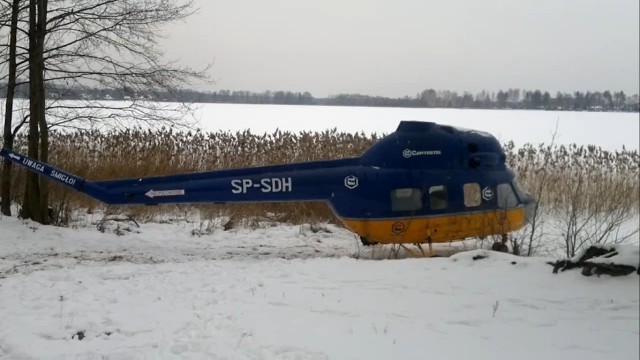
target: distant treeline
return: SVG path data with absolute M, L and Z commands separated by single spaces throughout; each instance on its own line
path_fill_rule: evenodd
M 374 107 L 448 108 L 491 109 L 528 109 L 551 110 L 640 112 L 638 93 L 630 96 L 621 91 L 584 92 L 576 91 L 572 93 L 558 92 L 553 96 L 548 91 L 515 89 L 501 90 L 496 92 L 482 91 L 474 95 L 469 92 L 460 93 L 453 91 L 428 89 L 411 97 L 394 98 L 356 94 L 342 94 L 321 98 L 314 97 L 308 92 L 274 91 L 255 92 L 222 90 L 210 92 L 191 90 L 181 90 L 177 92 L 151 91 L 145 93 L 135 92 L 127 88 L 117 89 L 76 88 L 48 84 L 47 89 L 48 98 L 67 100 L 125 100 L 180 101 L 200 103 L 280 104 L 295 105 L 369 106 Z M 17 97 L 25 97 L 28 92 L 28 84 L 22 84 L 16 91 Z M 0 84 L 0 96 L 6 96 L 6 84 Z

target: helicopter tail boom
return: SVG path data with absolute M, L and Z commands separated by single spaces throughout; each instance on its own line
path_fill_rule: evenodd
M 6 149 L 1 149 L 0 156 L 5 158 L 32 171 L 92 197 L 104 203 L 118 205 L 152 205 L 176 203 L 228 203 L 274 201 L 328 200 L 331 194 L 328 184 L 341 176 L 340 168 L 354 164 L 358 159 L 347 159 L 250 168 L 204 172 L 153 177 L 122 179 L 92 182 L 49 165 Z
M 69 173 L 50 165 L 30 158 L 6 149 L 0 149 L 0 156 L 6 159 L 26 168 L 31 171 L 51 179 L 73 189 L 84 193 L 96 199 L 105 202 L 109 201 L 105 189 L 104 189 L 92 183 L 81 177 Z

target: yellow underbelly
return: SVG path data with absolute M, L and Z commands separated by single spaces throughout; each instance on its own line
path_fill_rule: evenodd
M 526 224 L 524 207 L 517 208 L 477 212 L 460 213 L 437 216 L 370 220 L 362 219 L 342 219 L 346 227 L 358 234 L 370 240 L 382 243 L 428 243 L 430 238 L 433 243 L 454 241 L 474 237 L 482 237 L 492 235 L 505 234 L 519 229 Z

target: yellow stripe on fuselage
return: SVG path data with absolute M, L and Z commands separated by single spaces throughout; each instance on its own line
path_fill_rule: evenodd
M 503 234 L 519 229 L 526 224 L 524 207 L 476 212 L 459 213 L 435 216 L 408 218 L 380 219 L 371 220 L 363 219 L 342 219 L 346 227 L 358 234 L 370 240 L 382 243 L 428 243 L 430 238 L 432 243 L 446 242 L 473 237 L 480 237 Z

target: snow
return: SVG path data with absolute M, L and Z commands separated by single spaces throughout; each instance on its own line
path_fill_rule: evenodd
M 224 219 L 204 220 L 181 215 L 163 222 L 136 224 L 124 221 L 108 221 L 100 233 L 94 225 L 102 217 L 96 213 L 75 224 L 76 229 L 40 226 L 13 218 L 0 217 L 0 359 L 315 359 L 445 359 L 543 359 L 547 358 L 590 359 L 637 359 L 639 355 L 639 284 L 637 274 L 621 277 L 583 277 L 578 270 L 554 275 L 545 258 L 524 258 L 483 250 L 466 251 L 449 257 L 427 259 L 391 258 L 387 247 L 360 248 L 354 236 L 346 230 L 326 224 L 316 227 L 262 223 L 254 229 L 221 230 Z

